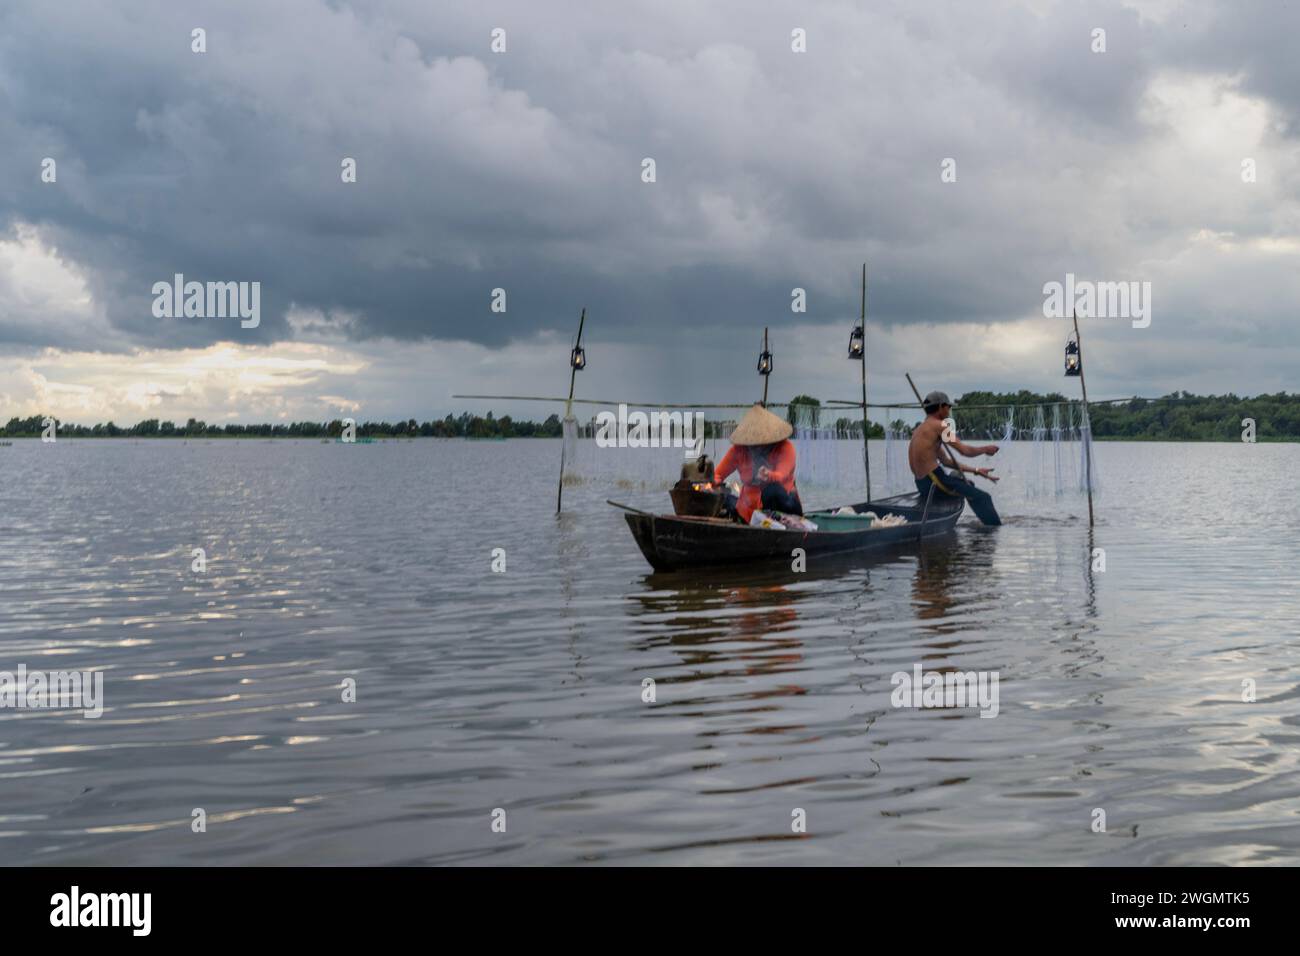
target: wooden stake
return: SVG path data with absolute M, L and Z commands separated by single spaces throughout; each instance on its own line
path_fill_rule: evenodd
M 1091 442 L 1090 419 L 1088 415 L 1088 404 L 1082 345 L 1077 320 L 1077 309 L 1073 314 L 1073 319 L 1075 336 L 1079 349 L 1079 367 L 1083 401 L 1083 415 L 1088 424 L 1088 432 L 1084 446 L 1084 451 L 1089 513 L 1089 523 L 1090 529 L 1094 524 L 1094 514 L 1092 494 L 1091 467 Z
M 867 412 L 865 313 L 866 270 L 866 262 L 862 268 L 861 300 L 860 321 L 863 335 L 861 363 L 862 409 L 864 467 L 866 480 L 867 501 L 871 501 L 871 486 L 868 441 L 869 427 Z
M 563 425 L 562 420 L 562 450 L 560 475 L 557 493 L 557 515 L 561 513 L 563 484 L 565 469 L 565 451 Z M 571 367 L 571 378 L 570 387 L 565 409 L 564 421 L 568 420 L 571 415 L 576 379 L 577 368 Z M 585 307 L 581 311 L 579 331 L 574 347 L 575 349 L 581 346 L 581 338 L 585 321 Z

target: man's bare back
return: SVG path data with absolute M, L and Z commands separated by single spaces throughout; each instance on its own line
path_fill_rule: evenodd
M 918 495 L 928 506 L 936 494 L 964 499 L 984 525 L 998 525 L 1002 523 L 989 493 L 976 487 L 959 473 L 971 473 L 994 481 L 998 480 L 989 468 L 976 468 L 957 461 L 948 449 L 965 456 L 992 455 L 999 451 L 996 445 L 972 446 L 959 441 L 954 433 L 944 434 L 951 425 L 949 417 L 953 406 L 945 393 L 937 391 L 928 394 L 922 402 L 927 418 L 913 430 L 909 448 L 909 465 L 914 475 Z M 940 464 L 954 470 L 957 474 L 941 471 Z
M 932 413 L 913 430 L 909 446 L 909 466 L 915 478 L 924 478 L 941 465 L 961 471 L 968 471 L 996 482 L 997 478 L 992 475 L 992 469 L 978 469 L 961 465 L 952 459 L 943 446 L 945 421 L 952 407 L 945 404 Z M 960 442 L 953 434 L 946 443 L 959 454 L 969 457 L 995 454 L 998 450 L 997 445 L 973 446 Z
M 913 430 L 909 446 L 909 466 L 915 478 L 922 478 L 939 466 L 940 442 L 944 426 L 942 421 L 934 418 L 928 418 Z

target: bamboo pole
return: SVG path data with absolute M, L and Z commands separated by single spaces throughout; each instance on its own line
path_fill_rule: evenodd
M 863 452 L 866 483 L 867 501 L 871 500 L 871 486 L 868 439 L 869 435 L 869 425 L 867 413 L 866 352 L 865 304 L 866 282 L 866 263 L 864 262 L 862 272 L 860 321 L 863 335 L 861 360 L 862 417 L 863 431 Z
M 1088 404 L 1083 353 L 1077 318 L 1077 309 L 1073 313 L 1073 320 L 1075 336 L 1079 349 L 1079 368 L 1083 402 L 1082 412 L 1088 424 L 1088 434 L 1084 443 L 1084 451 L 1089 513 L 1089 528 L 1094 526 L 1094 512 L 1092 494 L 1091 465 L 1091 456 L 1092 450 L 1090 417 L 1088 418 Z
M 762 407 L 767 408 L 768 388 L 768 384 L 769 374 L 763 374 L 763 390 Z M 765 326 L 762 352 L 766 353 L 769 351 L 768 336 L 768 328 Z
M 557 515 L 561 513 L 563 484 L 565 469 L 565 444 L 563 434 L 563 420 L 562 423 L 562 443 L 561 466 L 557 492 Z M 576 379 L 577 368 L 572 366 L 571 360 L 571 378 L 568 398 L 566 402 L 564 420 L 567 421 L 571 415 Z M 574 347 L 575 349 L 581 347 L 581 338 L 585 321 L 585 306 L 581 312 L 579 329 Z

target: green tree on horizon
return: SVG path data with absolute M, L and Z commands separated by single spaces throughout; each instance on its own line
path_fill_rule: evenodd
M 1094 436 L 1099 439 L 1199 441 L 1240 441 L 1245 417 L 1254 420 L 1259 441 L 1300 441 L 1300 394 L 1281 392 L 1242 398 L 1234 394 L 1199 396 L 1184 390 L 1153 399 L 1140 398 L 1090 406 L 1089 413 Z M 211 424 L 191 417 L 182 425 L 152 417 L 123 428 L 112 421 L 87 426 L 56 419 L 56 436 L 82 438 L 196 438 L 200 437 L 335 438 L 342 436 L 343 421 Z M 1036 413 L 1024 406 L 1062 405 L 1062 424 L 1068 423 L 1070 410 L 1078 421 L 1080 403 L 1057 392 L 1043 394 L 1022 390 L 1015 392 L 970 391 L 957 398 L 954 413 L 960 434 L 974 439 L 999 437 L 1003 433 L 1011 405 L 1017 435 L 1022 437 L 1036 425 Z M 563 433 L 559 413 L 552 413 L 541 422 L 515 419 L 507 415 L 497 418 L 491 410 L 481 416 L 467 412 L 422 422 L 414 418 L 396 422 L 358 422 L 358 436 L 402 438 L 425 437 L 558 437 Z M 0 431 L 5 438 L 40 438 L 47 413 L 26 417 L 11 417 Z M 823 406 L 817 398 L 801 394 L 792 398 L 786 416 L 792 423 L 801 410 L 820 423 L 822 411 L 853 411 Z M 843 415 L 835 419 L 835 432 L 845 438 L 861 436 L 861 418 Z M 870 438 L 884 438 L 884 426 L 870 421 Z M 907 433 L 911 427 L 899 417 L 892 426 Z M 1052 423 L 1050 408 L 1044 408 L 1044 425 L 1050 430 Z M 708 434 L 716 434 L 718 424 L 710 420 L 705 423 Z

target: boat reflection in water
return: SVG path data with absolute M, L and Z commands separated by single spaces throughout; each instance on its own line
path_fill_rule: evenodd
M 878 552 L 810 557 L 804 573 L 777 564 L 651 573 L 640 579 L 643 589 L 627 596 L 633 632 L 641 634 L 634 647 L 660 658 L 665 647 L 675 652 L 677 665 L 655 675 L 660 705 L 672 706 L 679 716 L 713 717 L 746 715 L 744 722 L 728 721 L 722 730 L 707 724 L 699 736 L 792 734 L 807 735 L 805 723 L 775 720 L 784 699 L 825 692 L 811 685 L 861 686 L 854 674 L 866 660 L 854 648 L 876 623 L 893 630 L 915 624 L 913 618 L 937 622 L 955 602 L 945 594 L 949 582 L 967 573 L 972 563 L 987 565 L 994 536 L 974 536 L 973 548 L 958 531 Z M 911 601 L 898 601 L 901 581 L 912 579 Z M 843 657 L 838 663 L 824 660 L 829 653 Z
M 990 570 L 997 536 L 980 528 L 972 528 L 959 547 L 927 548 L 918 554 L 912 589 L 912 615 L 927 634 L 949 634 L 961 630 L 964 624 L 955 614 L 956 607 L 973 599 L 969 591 L 972 584 L 982 580 L 991 584 Z M 988 599 L 995 598 L 996 586 L 989 586 Z

